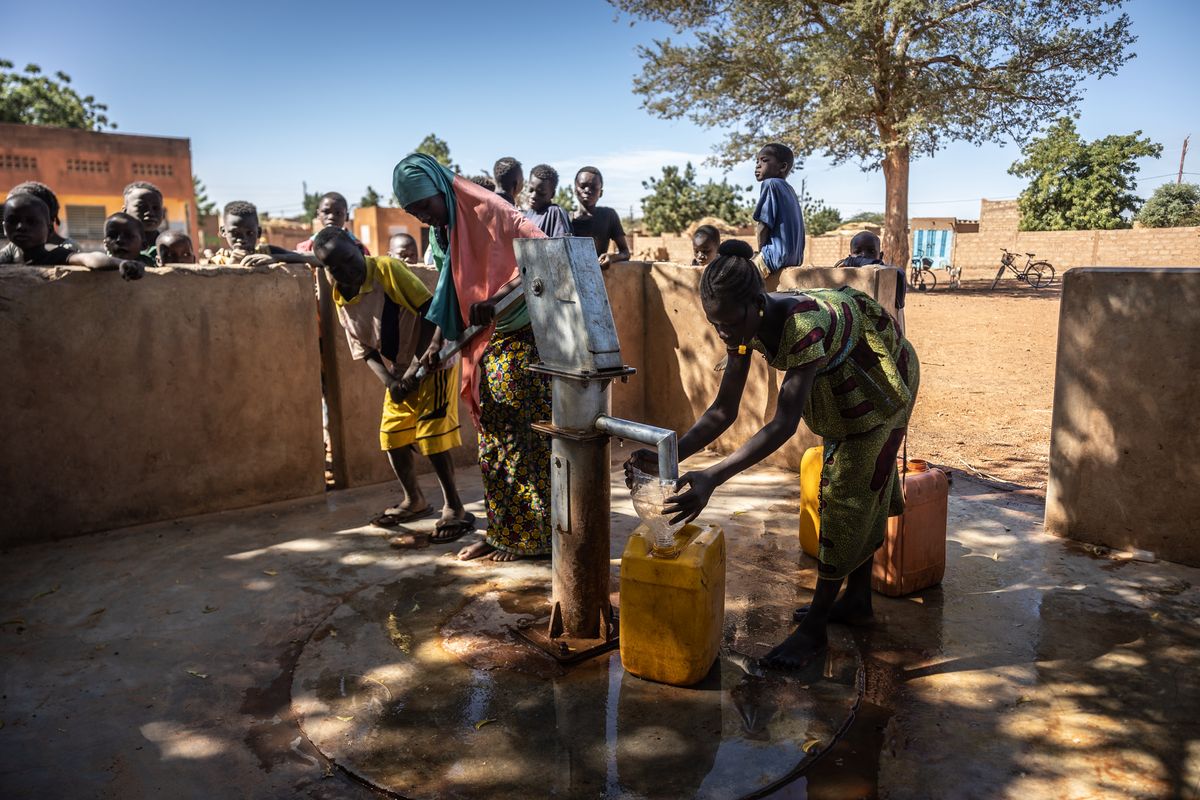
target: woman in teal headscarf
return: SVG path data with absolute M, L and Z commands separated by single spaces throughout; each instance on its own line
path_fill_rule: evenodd
M 467 324 L 495 325 L 489 336 L 481 334 L 463 349 L 462 394 L 476 424 L 488 522 L 485 539 L 461 550 L 458 558 L 467 559 L 489 556 L 497 562 L 549 553 L 549 440 L 532 430 L 531 422 L 550 419 L 550 380 L 526 368 L 539 360 L 526 306 L 521 302 L 496 319 L 495 304 L 520 283 L 513 245 L 514 238 L 540 238 L 545 235 L 512 206 L 491 192 L 453 173 L 429 156 L 413 153 L 396 165 L 393 177 L 394 193 L 406 211 L 431 227 L 431 245 L 440 275 L 427 318 L 439 326 L 448 340 L 457 339 Z

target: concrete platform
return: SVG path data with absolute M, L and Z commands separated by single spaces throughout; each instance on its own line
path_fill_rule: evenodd
M 387 532 L 363 527 L 362 522 L 394 499 L 391 487 L 381 486 L 237 512 L 210 515 L 4 551 L 0 561 L 0 796 L 18 798 L 82 797 L 141 798 L 371 798 L 379 795 L 330 762 L 302 733 L 291 707 L 297 662 L 335 610 L 373 602 L 369 593 L 423 573 L 460 569 L 484 587 L 511 566 L 451 563 L 452 546 L 391 549 Z M 1200 569 L 1127 561 L 1041 533 L 1041 507 L 966 485 L 957 474 L 944 586 L 901 601 L 877 598 L 877 627 L 848 633 L 863 658 L 866 692 L 854 722 L 841 740 L 775 798 L 893 797 L 1200 797 Z M 730 540 L 760 540 L 765 552 L 778 551 L 781 576 L 812 577 L 784 555 L 794 547 L 798 490 L 795 474 L 767 468 L 753 470 L 719 491 L 705 518 L 723 525 Z M 504 717 L 477 730 L 472 703 L 449 748 L 485 760 L 505 734 Z M 635 520 L 621 490 L 614 489 L 615 529 L 628 531 Z M 466 469 L 460 479 L 479 514 L 477 474 Z M 528 765 L 540 767 L 546 756 L 529 746 Z M 789 603 L 806 600 L 809 589 L 798 584 Z M 514 751 L 509 765 L 521 766 L 523 753 Z M 345 636 L 335 622 L 325 636 Z

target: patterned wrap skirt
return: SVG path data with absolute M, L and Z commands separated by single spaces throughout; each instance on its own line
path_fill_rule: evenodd
M 551 419 L 551 383 L 549 377 L 527 370 L 539 359 L 532 328 L 526 327 L 507 333 L 495 332 L 483 353 L 481 361 L 479 455 L 488 521 L 486 542 L 499 550 L 527 556 L 547 554 L 551 549 L 550 524 L 550 467 L 551 447 L 549 438 L 532 430 L 531 422 Z
M 885 538 L 888 517 L 900 514 L 904 507 L 896 460 L 908 423 L 919 385 L 919 362 L 910 342 L 901 341 L 902 357 L 898 359 L 901 378 L 911 394 L 911 401 L 884 423 L 868 431 L 835 439 L 827 437 L 823 440 L 824 450 L 818 505 L 820 522 L 818 549 L 818 577 L 839 581 L 872 557 Z

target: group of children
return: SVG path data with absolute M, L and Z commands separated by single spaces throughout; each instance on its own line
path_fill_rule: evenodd
M 418 241 L 406 232 L 390 237 L 387 256 L 374 257 L 347 227 L 349 206 L 344 195 L 331 191 L 320 198 L 316 215 L 322 229 L 290 251 L 264 242 L 256 206 L 246 201 L 231 201 L 222 211 L 219 228 L 225 247 L 201 254 L 200 264 L 254 267 L 272 263 L 304 263 L 325 269 L 331 280 L 333 301 L 354 357 L 365 361 L 385 387 L 379 440 L 405 493 L 402 501 L 375 516 L 374 523 L 390 528 L 434 513 L 414 479 L 413 452 L 419 452 L 431 461 L 443 492 L 443 508 L 432 539 L 436 542 L 451 542 L 474 528 L 475 518 L 464 509 L 456 488 L 449 452 L 460 443 L 457 399 L 460 367 L 457 359 L 438 364 L 432 357 L 443 345 L 441 331 L 425 318 L 433 295 L 407 266 L 423 262 Z M 140 279 L 146 266 L 198 263 L 191 238 L 179 231 L 160 231 L 164 218 L 163 194 L 152 184 L 138 181 L 124 188 L 122 209 L 104 220 L 104 252 L 85 252 L 57 232 L 59 203 L 46 185 L 28 181 L 13 188 L 4 206 L 3 225 L 8 244 L 0 250 L 0 264 L 69 265 L 118 270 L 125 279 Z M 599 168 L 582 166 L 573 178 L 577 207 L 569 213 L 553 201 L 559 186 L 559 172 L 544 163 L 532 168 L 527 182 L 520 161 L 507 156 L 495 162 L 490 190 L 514 207 L 527 189 L 528 207 L 521 213 L 549 237 L 577 236 L 593 238 L 601 268 L 630 259 L 628 241 L 616 210 L 598 205 L 605 185 Z M 798 198 L 786 180 L 795 161 L 789 148 L 773 143 L 757 154 L 756 177 L 764 184 L 755 217 L 759 224 L 760 253 L 754 261 L 766 276 L 802 261 L 804 236 Z M 715 259 L 721 236 L 713 226 L 702 226 L 695 234 L 696 264 L 706 265 Z

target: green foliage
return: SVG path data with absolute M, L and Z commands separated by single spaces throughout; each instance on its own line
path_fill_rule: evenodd
M 749 190 L 723 180 L 719 183 L 710 180 L 702 185 L 698 183 L 694 166 L 689 162 L 681 172 L 678 166 L 664 166 L 660 178 L 651 177 L 642 185 L 652 193 L 642 199 L 643 223 L 647 231 L 653 234 L 665 232 L 681 232 L 693 223 L 706 216 L 715 216 L 737 226 L 749 220 L 750 207 L 741 200 L 741 193 Z
M 316 217 L 322 193 L 320 192 L 309 193 L 307 190 L 307 183 L 302 183 L 303 199 L 303 206 L 304 212 L 302 220 L 309 221 Z
M 1127 216 L 1138 209 L 1141 201 L 1133 192 L 1137 170 L 1136 159 L 1144 157 L 1159 157 L 1162 147 L 1146 138 L 1140 138 L 1141 130 L 1128 135 L 1113 135 L 1086 143 L 1080 138 L 1072 119 L 1065 117 L 1053 123 L 1043 136 L 1035 139 L 1023 149 L 1024 159 L 1016 162 L 1009 169 L 1010 174 L 1029 179 L 1030 183 L 1017 199 L 1021 215 L 1020 226 L 1021 230 L 1077 230 L 1128 228 Z
M 193 175 L 194 196 L 194 200 L 198 216 L 203 217 L 213 216 L 217 214 L 217 208 L 215 203 L 209 199 L 205 185 L 196 175 Z
M 430 133 L 414 148 L 414 152 L 428 155 L 457 174 L 461 173 L 459 166 L 452 161 L 448 144 L 434 133 Z
M 860 211 L 845 220 L 846 223 L 852 223 L 852 222 L 873 224 L 882 226 L 884 222 L 884 214 L 880 212 L 876 212 Z
M 0 58 L 0 122 L 39 125 L 92 130 L 117 129 L 116 123 L 109 120 L 106 114 L 107 106 L 97 102 L 92 95 L 81 96 L 70 86 L 71 78 L 66 73 L 59 71 L 52 76 L 43 75 L 38 64 L 27 64 L 22 73 L 16 71 L 12 62 Z
M 1158 187 L 1137 214 L 1136 220 L 1144 226 L 1154 228 L 1188 226 L 1200 225 L 1200 185 L 1192 183 L 1168 183 Z
M 803 214 L 806 234 L 816 236 L 835 229 L 843 223 L 839 209 L 825 206 L 823 201 L 816 200 L 805 204 L 803 208 Z
M 560 185 L 557 189 L 553 199 L 553 202 L 561 207 L 569 213 L 575 209 L 576 201 L 572 187 Z
M 359 207 L 365 208 L 378 206 L 380 204 L 381 196 L 372 186 L 368 185 L 364 194 L 359 204 Z
M 890 208 L 900 209 L 887 222 L 883 245 L 903 262 L 907 255 L 907 188 L 909 159 L 931 154 L 952 140 L 979 143 L 1024 136 L 1026 121 L 1069 112 L 1077 105 L 1082 80 L 1114 74 L 1129 58 L 1133 37 L 1129 16 L 1118 13 L 1123 0 L 873 0 L 609 0 L 621 13 L 671 26 L 682 38 L 663 37 L 637 49 L 643 66 L 633 85 L 651 115 L 670 119 L 687 118 L 704 127 L 718 127 L 729 132 L 714 159 L 727 165 L 744 162 L 769 140 L 788 144 L 802 157 L 820 152 L 837 162 L 857 161 L 867 169 L 884 168 Z

